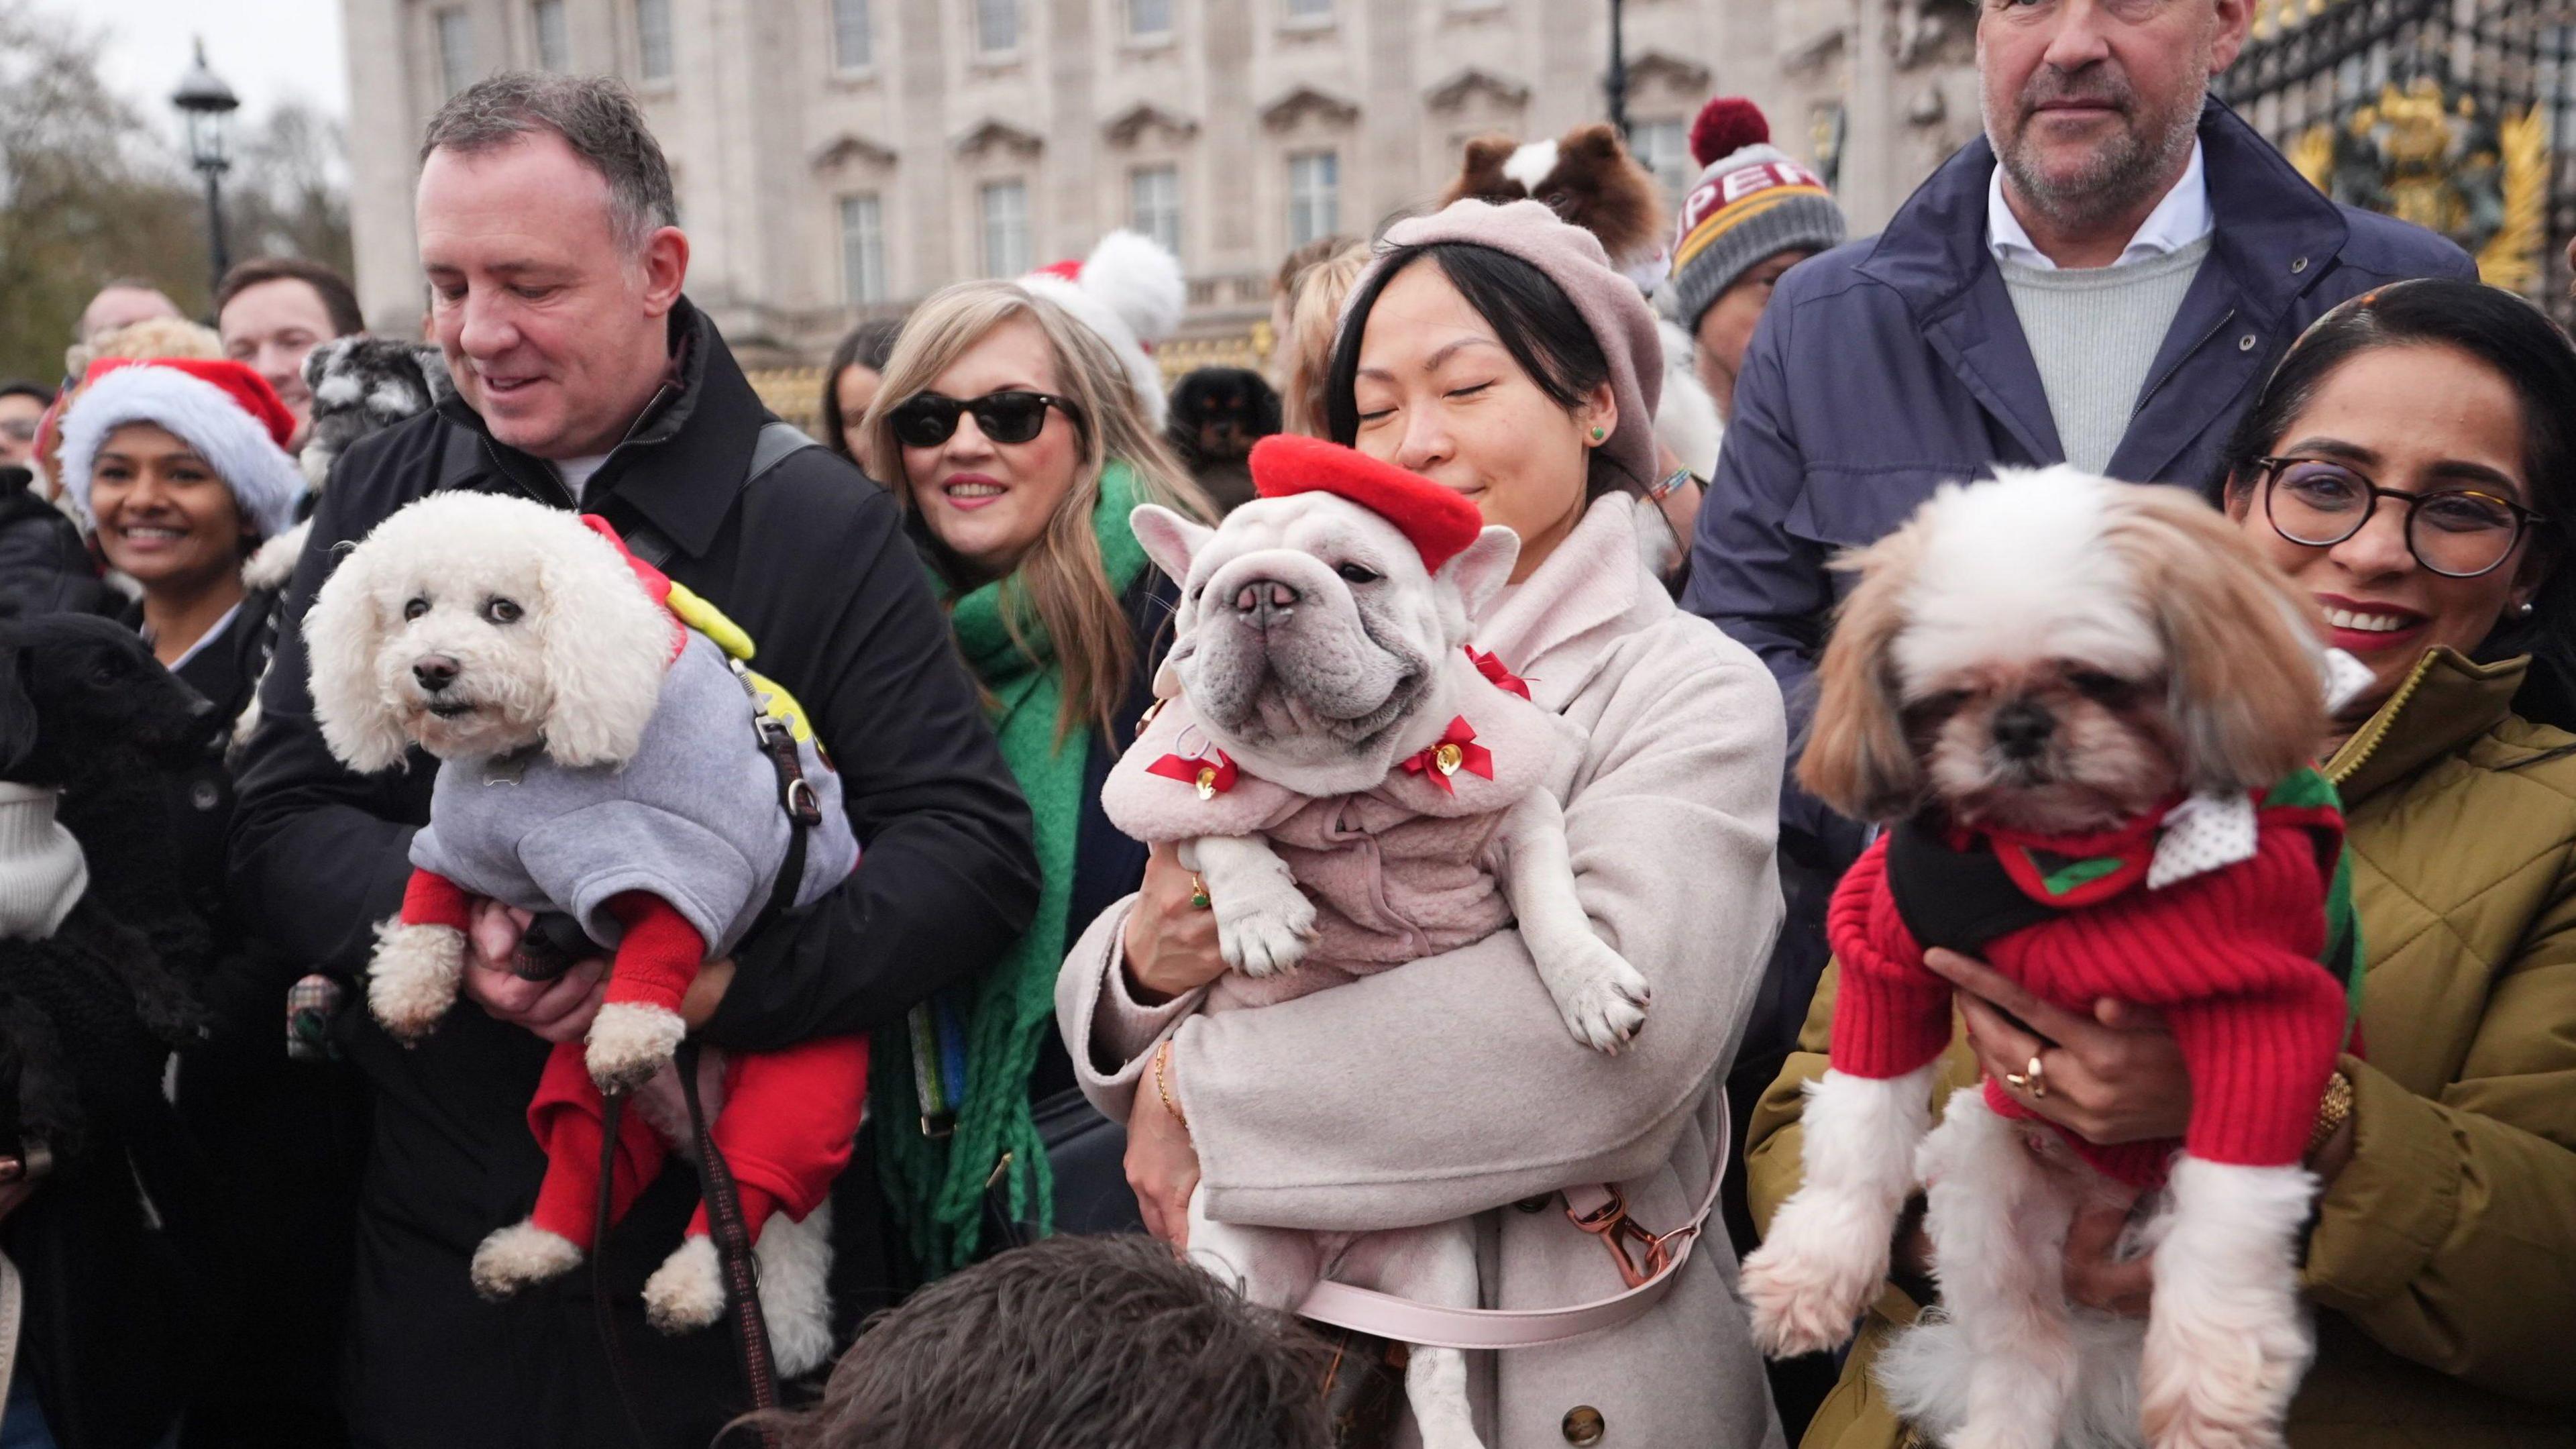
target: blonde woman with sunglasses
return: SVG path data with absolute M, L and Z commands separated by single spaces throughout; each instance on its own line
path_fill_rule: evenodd
M 1052 1019 L 1052 990 L 1065 945 L 1104 908 L 1137 889 L 1148 854 L 1098 815 L 1099 785 L 1148 703 L 1172 596 L 1127 527 L 1134 505 L 1151 501 L 1209 520 L 1214 511 L 1162 443 L 1118 354 L 1068 312 L 1010 282 L 971 282 L 935 294 L 909 318 L 859 432 L 870 473 L 889 482 L 948 606 L 960 648 L 984 687 L 993 724 L 1033 815 L 1043 888 L 1034 926 L 984 980 L 916 1008 L 903 1040 L 880 1033 L 872 1097 L 889 1206 L 913 1263 L 927 1279 L 1047 1231 L 1108 1231 L 1140 1224 L 1123 1176 L 1124 1132 L 1083 1103 Z

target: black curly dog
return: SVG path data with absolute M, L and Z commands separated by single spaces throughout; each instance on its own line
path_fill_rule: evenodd
M 193 762 L 215 747 L 223 723 L 208 704 L 162 666 L 134 631 L 102 617 L 51 615 L 0 622 L 0 780 L 62 790 L 57 819 L 78 840 L 89 866 L 89 887 L 58 930 L 46 940 L 0 940 L 0 1153 L 18 1153 L 30 1163 L 76 1159 L 93 1128 L 119 1138 L 168 1119 L 160 1088 L 167 1053 L 197 1035 L 204 1022 L 195 986 L 213 966 L 208 925 L 176 886 L 160 784 L 165 772 Z

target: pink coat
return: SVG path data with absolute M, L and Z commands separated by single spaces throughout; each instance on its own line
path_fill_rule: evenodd
M 1461 654 L 1455 661 L 1454 717 L 1466 721 L 1484 755 L 1435 784 L 1432 772 L 1398 766 L 1372 791 L 1318 799 L 1242 772 L 1205 799 L 1184 772 L 1154 773 L 1157 761 L 1209 759 L 1213 747 L 1185 698 L 1162 707 L 1111 772 L 1101 797 L 1108 819 L 1131 837 L 1151 844 L 1207 836 L 1265 836 L 1318 909 L 1318 937 L 1310 954 L 1294 969 L 1258 980 L 1232 972 L 1210 989 L 1207 1010 L 1275 1004 L 1385 969 L 1472 944 L 1510 923 L 1511 909 L 1496 880 L 1495 840 L 1506 812 L 1528 794 L 1569 776 L 1582 741 L 1574 727 L 1486 680 Z
M 1126 992 L 1119 943 L 1130 907 L 1105 911 L 1071 948 L 1058 982 L 1058 1018 L 1085 1094 L 1122 1122 L 1161 1040 L 1171 1039 L 1170 1081 L 1198 1144 L 1209 1213 L 1221 1221 L 1345 1232 L 1474 1218 L 1487 1306 L 1545 1309 L 1616 1293 L 1621 1282 L 1599 1242 L 1574 1227 L 1548 1196 L 1568 1184 L 1617 1183 L 1639 1222 L 1660 1232 L 1685 1217 L 1708 1183 L 1724 1122 L 1718 1086 L 1752 1010 L 1781 909 L 1772 860 L 1786 732 L 1777 684 L 1750 651 L 1678 609 L 1637 559 L 1638 503 L 1614 494 L 1597 500 L 1554 553 L 1480 619 L 1475 641 L 1528 679 L 1539 706 L 1578 727 L 1586 741 L 1564 801 L 1577 893 L 1600 936 L 1650 979 L 1654 1007 L 1637 1041 L 1613 1059 L 1572 1040 L 1515 930 L 1265 1010 L 1202 1014 L 1200 992 L 1149 1008 Z M 1715 1226 L 1669 1296 L 1635 1322 L 1550 1348 L 1471 1356 L 1471 1391 L 1489 1449 L 1564 1449 L 1568 1418 L 1587 1408 L 1607 1426 L 1600 1448 L 1777 1449 L 1781 1441 L 1723 1229 Z

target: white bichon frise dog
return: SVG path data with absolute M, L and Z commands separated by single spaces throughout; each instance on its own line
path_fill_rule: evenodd
M 468 915 L 476 898 L 568 917 L 615 959 L 587 1041 L 556 1048 L 530 1116 L 550 1164 L 530 1218 L 487 1238 L 472 1264 L 477 1288 L 496 1297 L 570 1270 L 590 1249 L 599 1192 L 621 1214 L 691 1133 L 648 1093 L 643 1111 L 622 1113 L 613 1181 L 600 1183 L 606 1099 L 664 1078 L 685 1032 L 678 1007 L 703 963 L 725 957 L 760 920 L 819 898 L 854 869 L 859 850 L 843 812 L 839 782 L 791 701 L 734 659 L 749 643 L 705 603 L 627 554 L 608 525 L 513 498 L 454 491 L 425 498 L 390 517 L 350 551 L 322 586 L 305 621 L 316 720 L 335 755 L 362 773 L 397 767 L 415 744 L 441 762 L 400 917 L 382 924 L 367 987 L 372 1013 L 399 1040 L 421 1042 L 455 1002 L 466 961 Z M 736 1175 L 781 1372 L 796 1374 L 829 1354 L 827 1188 L 847 1160 L 864 1105 L 865 1039 L 837 1038 L 723 1061 L 713 1139 Z M 683 1243 L 646 1286 L 655 1324 L 672 1331 L 713 1323 L 727 1301 L 703 1207 Z

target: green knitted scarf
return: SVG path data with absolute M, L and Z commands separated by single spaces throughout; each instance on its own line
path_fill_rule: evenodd
M 1031 807 L 1041 888 L 1032 926 L 979 982 L 946 993 L 914 1010 L 906 1033 L 876 1033 L 871 1092 L 881 1174 L 891 1208 L 924 1271 L 935 1278 L 977 1259 L 987 1189 L 1001 1186 L 1012 1218 L 1052 1231 L 1052 1182 L 1029 1102 L 1029 1083 L 1044 1033 L 1053 1030 L 1053 992 L 1061 965 L 1092 724 L 1086 720 L 1057 738 L 1063 678 L 1044 628 L 1015 575 L 957 596 L 943 584 L 959 646 L 991 698 L 991 716 L 1004 758 Z M 1110 588 L 1122 597 L 1148 563 L 1128 521 L 1137 500 L 1136 479 L 1127 464 L 1113 460 L 1102 471 L 1093 524 Z

